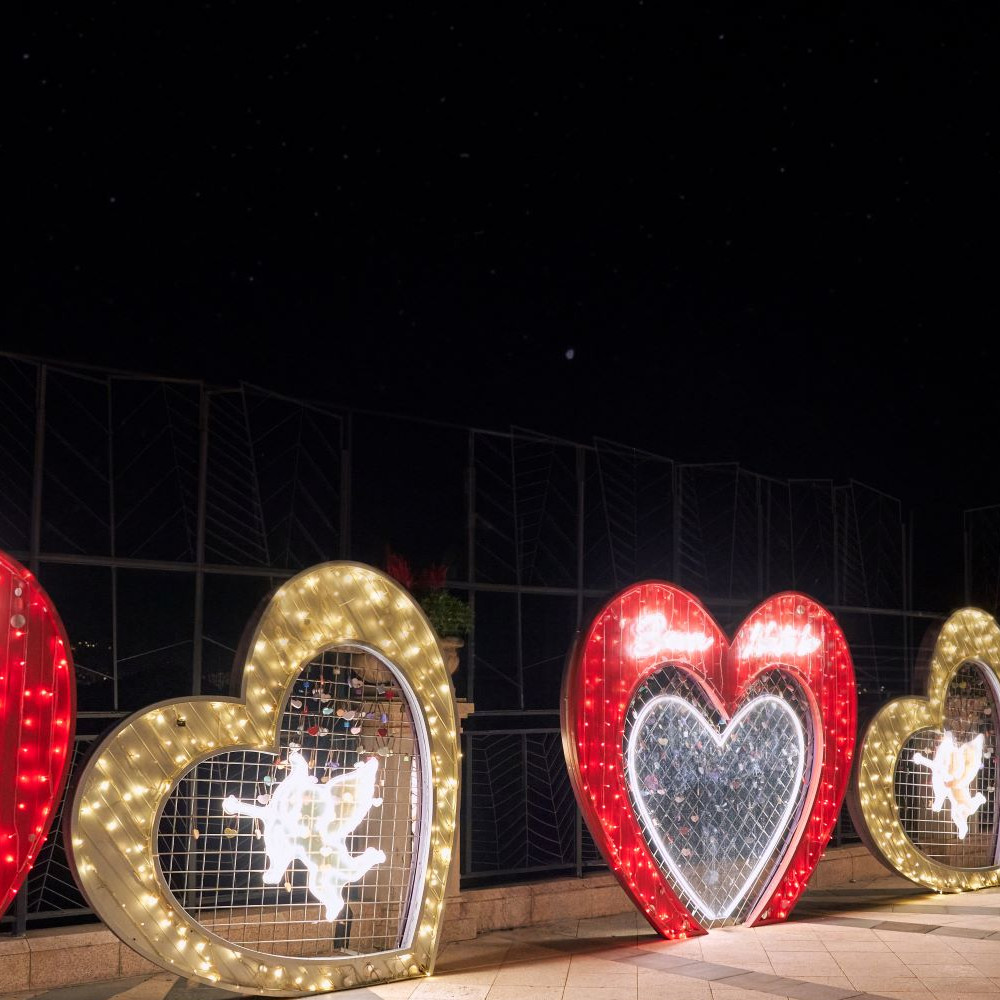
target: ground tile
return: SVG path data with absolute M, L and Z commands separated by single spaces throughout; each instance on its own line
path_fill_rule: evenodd
M 779 1000 L 785 994 L 750 990 L 727 986 L 721 982 L 711 983 L 711 988 L 713 1000 Z
M 800 974 L 809 974 L 821 976 L 837 976 L 843 973 L 842 967 L 832 955 L 827 953 L 810 952 L 812 953 L 769 953 L 768 958 L 776 974 L 786 976 L 796 976 Z
M 855 954 L 870 953 L 890 953 L 891 949 L 886 943 L 872 936 L 870 932 L 866 932 L 863 937 L 853 939 L 835 938 L 829 939 L 824 942 L 828 951 L 832 954 L 845 953 Z
M 639 998 L 654 997 L 662 998 L 668 997 L 672 1000 L 712 1000 L 710 985 L 707 981 L 693 979 L 652 969 L 639 968 L 637 980 Z
M 493 985 L 528 985 L 564 986 L 571 960 L 567 957 L 539 962 L 514 963 L 508 966 L 502 966 L 494 979 Z
M 936 1000 L 933 993 L 922 986 L 918 989 L 916 988 L 906 991 L 880 991 L 879 995 L 890 998 L 893 1000 Z
M 951 978 L 941 978 L 921 977 L 921 982 L 937 996 L 951 1000 L 958 994 L 967 995 L 995 994 L 1000 993 L 1000 987 L 990 979 L 985 977 L 977 978 L 964 978 L 958 981 Z
M 369 992 L 380 1000 L 409 1000 L 419 983 L 414 980 L 404 980 L 395 982 L 368 987 L 366 992 Z
M 627 961 L 608 960 L 600 956 L 589 954 L 585 955 L 573 955 L 570 964 L 570 975 L 578 974 L 615 976 L 624 975 L 635 975 L 635 965 Z M 641 953 L 637 953 L 637 957 L 641 957 Z
M 857 990 L 867 993 L 880 995 L 888 991 L 905 992 L 919 990 L 923 984 L 914 976 L 900 976 L 892 977 L 875 974 L 853 973 L 848 973 L 847 978 Z
M 632 983 L 628 987 L 620 986 L 575 986 L 568 984 L 563 994 L 563 1000 L 635 1000 L 637 996 L 637 987 Z
M 559 986 L 494 986 L 487 996 L 487 1000 L 563 1000 L 563 988 Z
M 973 978 L 982 978 L 983 973 L 972 964 L 940 963 L 933 963 L 925 964 L 907 959 L 906 964 L 911 967 L 915 974 L 921 979 L 934 978 L 940 979 Z
M 826 943 L 820 938 L 789 938 L 765 939 L 760 941 L 761 945 L 768 954 L 777 953 L 816 952 L 827 952 Z
M 457 983 L 443 983 L 430 979 L 420 983 L 411 995 L 412 1000 L 485 1000 L 491 987 L 485 986 L 462 985 Z
M 432 980 L 440 982 L 457 982 L 470 985 L 483 985 L 492 986 L 500 970 L 500 965 L 465 969 L 458 968 L 447 970 L 436 968 Z

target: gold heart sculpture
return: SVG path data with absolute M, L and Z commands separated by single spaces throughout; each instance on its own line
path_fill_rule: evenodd
M 452 688 L 433 629 L 412 597 L 387 575 L 359 563 L 333 562 L 316 566 L 287 581 L 267 603 L 246 645 L 240 698 L 199 697 L 161 702 L 122 721 L 95 749 L 78 782 L 69 811 L 69 840 L 78 883 L 95 912 L 128 946 L 172 973 L 242 993 L 297 996 L 429 974 L 434 962 L 455 835 L 459 753 Z M 276 751 L 283 708 L 302 667 L 322 652 L 339 647 L 369 652 L 390 668 L 408 704 L 424 759 L 425 816 L 406 923 L 398 948 L 360 956 L 280 957 L 224 940 L 193 918 L 170 892 L 156 856 L 157 829 L 163 806 L 179 781 L 200 761 L 230 750 Z
M 859 831 L 869 847 L 889 866 L 916 883 L 938 891 L 955 892 L 1000 885 L 1000 864 L 983 867 L 957 867 L 927 856 L 907 835 L 900 817 L 896 785 L 898 768 L 902 765 L 912 767 L 915 762 L 899 760 L 909 738 L 922 731 L 944 732 L 947 691 L 955 673 L 966 664 L 974 664 L 989 679 L 991 688 L 1000 692 L 1000 628 L 995 618 L 981 609 L 967 608 L 953 613 L 942 627 L 931 655 L 927 697 L 904 697 L 893 700 L 880 709 L 868 727 L 861 745 L 852 813 L 860 813 Z M 966 774 L 965 791 L 970 792 L 974 768 Z M 922 767 L 933 763 L 920 753 L 913 757 L 924 757 Z M 1000 722 L 992 712 L 993 726 Z M 940 800 L 935 811 L 943 809 Z

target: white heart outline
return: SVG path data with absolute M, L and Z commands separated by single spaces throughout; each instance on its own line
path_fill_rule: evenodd
M 657 832 L 641 791 L 636 786 L 635 750 L 638 740 L 629 739 L 626 758 L 626 776 L 633 799 L 645 824 L 645 830 L 653 841 L 661 858 L 665 861 L 671 875 L 682 888 L 701 913 L 711 920 L 725 920 L 737 908 L 770 860 L 779 841 L 790 832 L 788 826 L 793 812 L 800 803 L 804 806 L 809 798 L 809 788 L 802 786 L 805 769 L 805 739 L 801 720 L 786 701 L 773 695 L 761 695 L 745 703 L 726 723 L 725 729 L 721 732 L 709 722 L 701 711 L 684 698 L 676 695 L 657 695 L 644 705 L 630 727 L 630 733 L 636 733 L 656 706 L 669 702 L 677 704 L 696 720 L 712 739 L 718 749 L 722 749 L 729 738 L 750 711 L 767 702 L 776 703 L 792 720 L 797 739 L 798 751 L 795 785 L 799 789 L 784 809 L 782 816 L 751 874 L 739 889 L 724 912 L 713 912 L 693 889 L 681 873 L 678 865 Z M 779 865 L 776 875 L 781 873 L 785 866 Z

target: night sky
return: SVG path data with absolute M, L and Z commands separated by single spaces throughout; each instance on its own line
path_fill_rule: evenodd
M 583 441 L 597 434 L 687 461 L 735 460 L 774 475 L 858 478 L 902 498 L 917 524 L 918 550 L 959 566 L 961 508 L 1000 501 L 995 461 L 997 198 L 995 31 L 984 4 L 754 6 L 613 4 L 598 18 L 541 4 L 444 10 L 417 3 L 362 16 L 336 4 L 184 4 L 166 7 L 96 3 L 34 7 L 5 33 L 9 71 L 1 156 L 7 168 L 2 346 L 9 350 L 230 384 L 243 379 L 297 395 L 487 427 L 525 426 Z

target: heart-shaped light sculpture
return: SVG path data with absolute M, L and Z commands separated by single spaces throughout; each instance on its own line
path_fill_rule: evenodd
M 51 600 L 26 567 L 0 551 L 0 626 L 5 640 L 0 650 L 0 915 L 4 912 L 25 879 L 46 839 L 69 769 L 75 719 L 75 677 L 67 635 Z
M 927 697 L 901 697 L 883 706 L 866 729 L 858 758 L 851 807 L 857 828 L 872 851 L 891 868 L 920 885 L 940 891 L 962 891 L 1000 885 L 1000 859 L 997 855 L 1000 814 L 997 793 L 997 739 L 1000 709 L 1000 628 L 992 614 L 968 607 L 951 615 L 940 629 L 930 658 Z
M 731 643 L 694 596 L 667 583 L 651 580 L 625 589 L 604 607 L 575 646 L 565 675 L 562 705 L 563 744 L 574 789 L 590 831 L 614 873 L 654 928 L 666 937 L 685 937 L 728 922 L 755 924 L 785 919 L 803 890 L 830 837 L 848 783 L 854 744 L 856 705 L 853 666 L 844 636 L 832 615 L 811 598 L 791 592 L 771 597 L 748 616 Z
M 96 913 L 129 946 L 173 973 L 243 993 L 298 996 L 428 974 L 433 968 L 455 833 L 459 756 L 452 690 L 434 631 L 411 596 L 389 577 L 360 563 L 334 562 L 313 567 L 286 582 L 268 603 L 246 643 L 240 698 L 199 697 L 159 703 L 126 719 L 101 741 L 81 776 L 70 807 L 69 835 L 78 883 Z M 407 911 L 397 948 L 364 955 L 338 954 L 303 957 L 275 953 L 227 939 L 186 912 L 168 886 L 155 849 L 164 807 L 180 781 L 202 762 L 232 751 L 278 753 L 280 719 L 291 698 L 302 668 L 324 652 L 341 649 L 366 653 L 387 668 L 407 704 L 421 758 L 423 816 L 408 900 L 395 902 Z M 386 858 L 374 841 L 360 852 L 354 830 L 377 801 L 373 795 L 378 768 L 377 755 L 324 784 L 308 774 L 304 756 L 293 751 L 280 764 L 287 776 L 254 802 L 229 794 L 216 804 L 238 824 L 242 815 L 263 823 L 270 866 L 262 882 L 278 884 L 296 858 L 308 869 L 309 889 L 333 920 L 345 887 Z

